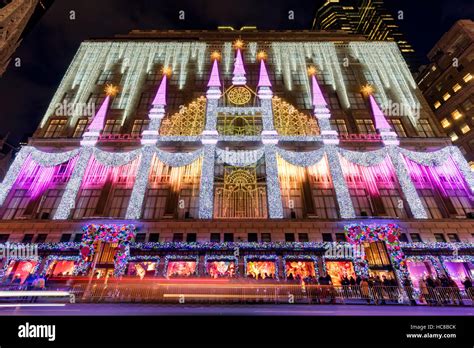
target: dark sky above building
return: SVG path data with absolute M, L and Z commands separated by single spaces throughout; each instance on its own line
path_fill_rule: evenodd
M 0 80 L 0 113 L 1 117 L 0 134 L 10 133 L 9 142 L 16 144 L 33 133 L 41 119 L 55 91 L 81 42 L 89 38 L 104 37 L 127 33 L 133 29 L 215 29 L 220 25 L 231 25 L 238 29 L 244 25 L 255 25 L 259 29 L 310 29 L 315 12 L 324 0 L 240 0 L 236 1 L 222 0 L 75 0 L 55 0 L 52 6 L 27 35 L 14 56 L 21 58 L 21 67 L 11 66 Z M 404 20 L 398 22 L 408 40 L 412 43 L 421 62 L 426 61 L 426 54 L 444 32 L 448 30 L 457 19 L 474 18 L 474 1 L 467 0 L 386 0 L 386 7 L 395 14 L 400 10 L 404 11 Z M 178 15 L 180 10 L 185 11 L 185 21 L 179 20 Z M 288 20 L 288 13 L 291 9 L 295 14 L 294 20 Z M 70 19 L 71 11 L 75 11 L 75 20 Z

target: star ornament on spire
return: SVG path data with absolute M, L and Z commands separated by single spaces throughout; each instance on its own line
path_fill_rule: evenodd
M 236 50 L 241 49 L 244 47 L 244 42 L 240 38 L 238 39 L 234 42 L 234 47 Z
M 362 86 L 361 91 L 365 96 L 369 96 L 373 94 L 374 92 L 375 91 L 373 86 L 369 84 L 365 84 L 367 85 Z
M 309 66 L 307 70 L 308 74 L 308 75 L 312 76 L 316 75 L 317 71 L 316 67 L 314 66 Z
M 219 60 L 221 59 L 221 55 L 219 51 L 216 51 L 212 52 L 211 56 L 211 60 Z
M 114 97 L 119 93 L 120 89 L 118 86 L 111 84 L 107 84 L 104 90 L 107 96 Z
M 169 66 L 164 66 L 161 71 L 163 75 L 168 76 L 166 77 L 170 77 L 172 73 L 172 68 Z
M 267 56 L 267 53 L 265 51 L 261 50 L 262 51 L 259 51 L 257 55 L 257 59 L 260 61 L 262 60 L 266 60 Z

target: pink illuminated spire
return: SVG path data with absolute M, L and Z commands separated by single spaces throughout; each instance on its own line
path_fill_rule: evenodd
M 159 105 L 166 106 L 166 88 L 167 80 L 167 76 L 166 72 L 163 76 L 163 77 L 156 95 L 153 101 L 152 105 L 154 106 Z
M 218 68 L 217 59 L 214 59 L 213 65 L 209 81 L 207 87 L 221 87 L 221 85 Z
M 328 106 L 327 105 L 323 95 L 316 78 L 314 73 L 313 75 L 312 73 L 312 86 L 313 102 L 313 106 L 324 107 Z
M 106 116 L 111 96 L 107 95 L 101 106 L 95 115 L 88 129 L 90 131 L 100 131 L 103 129 Z
M 243 60 L 240 48 L 238 49 L 237 50 L 237 54 L 235 63 L 234 68 L 233 75 L 236 76 L 245 76 L 246 74 L 243 62 Z
M 382 129 L 387 130 L 391 129 L 391 127 L 388 123 L 383 113 L 377 104 L 373 96 L 369 94 L 370 103 L 372 110 L 373 115 L 376 129 Z
M 267 70 L 264 61 L 264 59 L 261 59 L 260 66 L 260 72 L 259 76 L 258 87 L 270 87 L 272 86 L 268 76 Z

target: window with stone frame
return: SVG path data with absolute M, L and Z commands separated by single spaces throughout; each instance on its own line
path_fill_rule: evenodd
M 73 136 L 74 138 L 78 138 L 82 137 L 87 128 L 91 121 L 91 119 L 87 118 L 82 118 L 77 121 L 76 126 L 74 130 Z
M 121 128 L 121 121 L 119 120 L 106 120 L 105 126 L 103 132 L 104 135 L 119 134 L 120 134 Z
M 418 122 L 416 129 L 417 129 L 418 135 L 418 136 L 423 137 L 435 137 L 435 135 L 431 126 L 431 125 L 427 119 L 419 119 Z
M 97 189 L 82 189 L 77 200 L 75 210 L 74 208 L 73 217 L 74 219 L 78 219 L 95 216 L 95 212 L 101 193 L 101 188 Z
M 133 127 L 131 133 L 132 136 L 141 136 L 142 132 L 147 129 L 148 129 L 149 121 L 150 120 L 139 119 L 138 120 L 134 120 Z
M 369 119 L 356 119 L 356 125 L 359 133 L 362 134 L 376 134 L 376 130 L 374 125 L 373 120 Z
M 65 119 L 53 118 L 52 119 L 51 118 L 44 134 L 44 138 L 58 138 L 62 136 L 65 129 L 67 125 L 67 120 Z

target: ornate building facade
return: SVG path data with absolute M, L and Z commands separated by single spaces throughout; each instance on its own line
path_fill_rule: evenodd
M 458 262 L 456 271 L 471 276 L 473 248 L 473 197 L 474 177 L 461 152 L 441 133 L 395 42 L 367 42 L 363 38 L 326 32 L 283 32 L 254 30 L 237 32 L 187 31 L 133 31 L 129 35 L 83 42 L 67 71 L 36 133 L 17 155 L 0 188 L 0 234 L 4 243 L 37 243 L 41 258 L 30 265 L 31 272 L 53 272 L 60 262 L 69 262 L 68 271 L 86 275 L 92 268 L 100 274 L 135 274 L 134 262 L 144 262 L 158 275 L 198 274 L 205 277 L 215 271 L 212 262 L 226 262 L 226 270 L 232 264 L 236 274 L 255 276 L 257 272 L 285 279 L 291 259 L 312 265 L 311 274 L 323 270 L 361 275 L 382 274 L 400 280 L 409 272 L 408 261 L 421 263 L 430 272 L 449 272 L 448 264 Z M 348 255 L 329 254 L 327 250 L 343 245 L 363 245 L 365 252 Z M 7 275 L 29 260 L 11 258 L 3 264 Z

